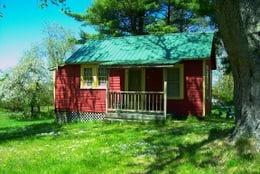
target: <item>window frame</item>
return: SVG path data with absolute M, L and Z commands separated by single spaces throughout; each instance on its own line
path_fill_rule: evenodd
M 99 85 L 99 68 L 100 66 L 96 64 L 83 64 L 81 65 L 80 66 L 80 89 L 106 89 L 106 85 Z M 91 86 L 87 86 L 87 85 L 84 78 L 84 69 L 86 68 L 91 68 L 92 70 L 92 77 L 93 81 Z M 106 82 L 108 76 L 106 74 Z
M 169 85 L 167 85 L 167 99 L 179 100 L 183 100 L 184 98 L 184 65 L 182 64 L 177 64 L 175 65 L 173 66 L 175 67 L 170 67 L 173 68 L 178 68 L 179 70 L 179 91 L 180 89 L 179 93 L 180 95 L 176 97 L 172 96 L 170 96 L 168 95 Z M 167 81 L 168 82 L 167 74 L 167 70 L 170 69 L 170 68 L 165 68 L 164 75 L 164 81 Z
M 97 84 L 98 88 L 102 88 L 106 89 L 106 87 L 108 79 L 108 72 L 107 68 L 99 66 L 98 65 L 97 72 Z M 103 69 L 104 69 L 105 73 L 105 75 L 103 76 L 100 75 L 100 71 L 98 70 Z M 101 80 L 100 79 L 101 77 L 105 78 L 104 81 L 105 79 L 105 83 L 101 85 L 100 82 Z
M 125 78 L 124 83 L 124 89 L 125 91 L 129 91 L 129 69 L 133 69 L 131 68 L 126 68 L 124 72 L 124 80 Z M 146 79 L 145 81 L 146 74 L 146 70 L 145 68 L 141 68 L 141 80 L 142 78 L 141 83 L 141 91 L 145 91 L 146 87 Z M 140 69 L 138 68 L 132 68 L 135 69 Z

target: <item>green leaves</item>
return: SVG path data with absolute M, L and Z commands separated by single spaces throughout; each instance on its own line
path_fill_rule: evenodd
M 205 16 L 206 12 L 202 12 L 204 7 L 199 0 L 123 0 L 95 0 L 91 7 L 87 9 L 85 13 L 81 14 L 70 12 L 64 12 L 69 16 L 70 16 L 86 25 L 92 25 L 96 26 L 98 30 L 101 35 L 115 36 L 130 35 L 140 35 L 152 33 L 153 34 L 159 33 L 162 34 L 164 33 L 181 32 L 187 31 L 189 26 L 196 25 L 204 25 L 206 21 L 206 25 L 210 25 L 208 21 L 202 20 Z M 82 37 L 82 42 L 84 39 Z
M 43 51 L 45 54 L 47 58 L 49 65 L 50 68 L 56 67 L 64 63 L 64 59 L 65 60 L 67 55 L 73 52 L 76 40 L 75 40 L 70 31 L 66 30 L 61 26 L 57 24 L 52 24 L 50 25 L 49 25 L 45 28 L 44 33 L 45 37 L 43 43 Z
M 52 105 L 53 101 L 53 90 L 52 77 L 48 68 L 51 67 L 55 67 L 63 63 L 67 55 L 68 54 L 73 51 L 75 43 L 75 39 L 73 39 L 72 34 L 59 25 L 53 24 L 47 26 L 44 31 L 45 37 L 43 41 L 38 44 L 33 46 L 26 51 L 16 66 L 8 71 L 4 72 L 0 77 L 0 104 L 5 106 L 9 109 L 22 111 L 25 112 L 31 112 L 31 116 L 34 116 L 39 113 L 40 107 L 43 106 Z
M 231 73 L 226 75 L 224 74 L 222 74 L 222 75 L 218 82 L 213 87 L 212 96 L 213 94 L 214 98 L 218 99 L 227 104 L 232 104 L 233 102 L 233 97 L 234 85 L 233 78 L 231 74 Z
M 146 29 L 149 33 L 154 34 L 159 34 L 170 33 L 174 33 L 178 31 L 178 30 L 177 26 L 172 25 L 168 25 L 164 22 L 166 21 L 161 20 L 157 22 L 146 26 Z
M 1 102 L 4 103 L 7 108 L 14 110 L 19 110 L 24 112 L 28 112 L 28 108 L 31 108 L 31 116 L 35 115 L 35 108 L 46 105 L 50 105 L 52 98 L 51 77 L 46 65 L 46 63 L 42 58 L 41 52 L 38 46 L 34 46 L 25 53 L 16 66 L 8 72 L 8 75 L 1 81 L 0 85 L 0 89 Z
M 84 14 L 71 13 L 65 13 L 68 15 L 76 19 L 76 20 L 84 22 L 86 24 L 96 25 L 100 33 L 107 35 L 117 36 L 124 35 L 128 33 L 133 34 L 145 34 L 145 26 L 152 23 L 154 21 L 149 20 L 151 14 L 155 12 L 160 6 L 159 1 L 149 0 L 128 0 L 124 1 L 118 0 L 96 0 L 93 4 Z

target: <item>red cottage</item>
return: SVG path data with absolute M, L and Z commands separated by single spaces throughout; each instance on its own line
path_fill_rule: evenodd
M 96 40 L 90 40 L 67 59 L 64 65 L 59 67 L 55 72 L 55 107 L 57 119 L 61 122 L 66 121 L 95 119 L 112 118 L 139 119 L 165 119 L 166 116 L 175 115 L 180 116 L 189 114 L 202 117 L 208 114 L 211 108 L 211 71 L 216 68 L 215 54 L 213 46 L 213 41 L 214 33 L 175 33 L 177 34 L 135 36 L 117 37 Z

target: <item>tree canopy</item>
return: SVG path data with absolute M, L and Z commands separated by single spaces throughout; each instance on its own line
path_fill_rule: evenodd
M 206 23 L 209 24 L 209 21 L 205 20 L 205 14 L 199 13 L 199 2 L 192 0 L 128 0 L 124 1 L 118 0 L 96 0 L 91 7 L 87 9 L 85 13 L 81 14 L 75 13 L 68 10 L 64 13 L 85 24 L 94 25 L 98 29 L 99 33 L 110 36 L 135 35 L 140 35 L 152 33 L 165 33 L 180 32 L 187 31 L 191 25 L 202 25 Z
M 44 29 L 43 33 L 45 37 L 44 36 L 43 43 L 43 47 L 41 48 L 48 61 L 48 66 L 52 68 L 60 65 L 64 63 L 65 58 L 75 49 L 75 40 L 73 37 L 72 33 L 68 30 L 65 29 L 60 25 L 54 23 L 54 24 L 47 25 Z
M 72 39 L 72 35 L 70 31 L 66 30 L 61 26 L 57 24 L 50 24 L 45 27 L 43 32 L 44 36 L 44 40 L 36 45 L 34 45 L 25 52 L 16 66 L 8 70 L 0 71 L 0 102 L 1 106 L 12 110 L 21 111 L 26 113 L 30 113 L 30 117 L 35 117 L 39 115 L 41 106 L 51 106 L 53 102 L 53 85 L 52 76 L 50 72 L 49 68 L 56 67 L 59 65 L 63 64 L 65 58 L 68 53 L 72 52 L 75 44 Z
M 41 58 L 42 57 L 38 47 L 34 45 L 30 50 L 26 51 L 22 58 L 20 60 L 17 66 L 10 70 L 6 72 L 4 77 L 1 81 L 0 85 L 0 89 L 1 102 L 4 103 L 7 108 L 14 110 L 22 111 L 26 112 L 30 108 L 31 117 L 35 117 L 40 111 L 40 106 L 44 106 L 49 105 L 52 101 L 52 90 L 51 83 L 50 74 L 45 63 Z

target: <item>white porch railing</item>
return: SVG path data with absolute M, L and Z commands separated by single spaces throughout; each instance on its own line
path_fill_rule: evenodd
M 114 111 L 143 112 L 149 112 L 164 113 L 164 92 L 157 92 L 137 91 L 109 91 L 108 94 L 108 111 Z
M 163 114 L 166 119 L 167 109 L 167 81 L 164 80 L 164 82 L 163 91 L 158 92 L 144 91 L 110 91 L 108 87 L 108 83 L 107 82 L 106 95 L 106 113 L 113 111 L 117 111 L 136 112 L 140 112 L 144 113 L 149 112 L 159 113 Z

